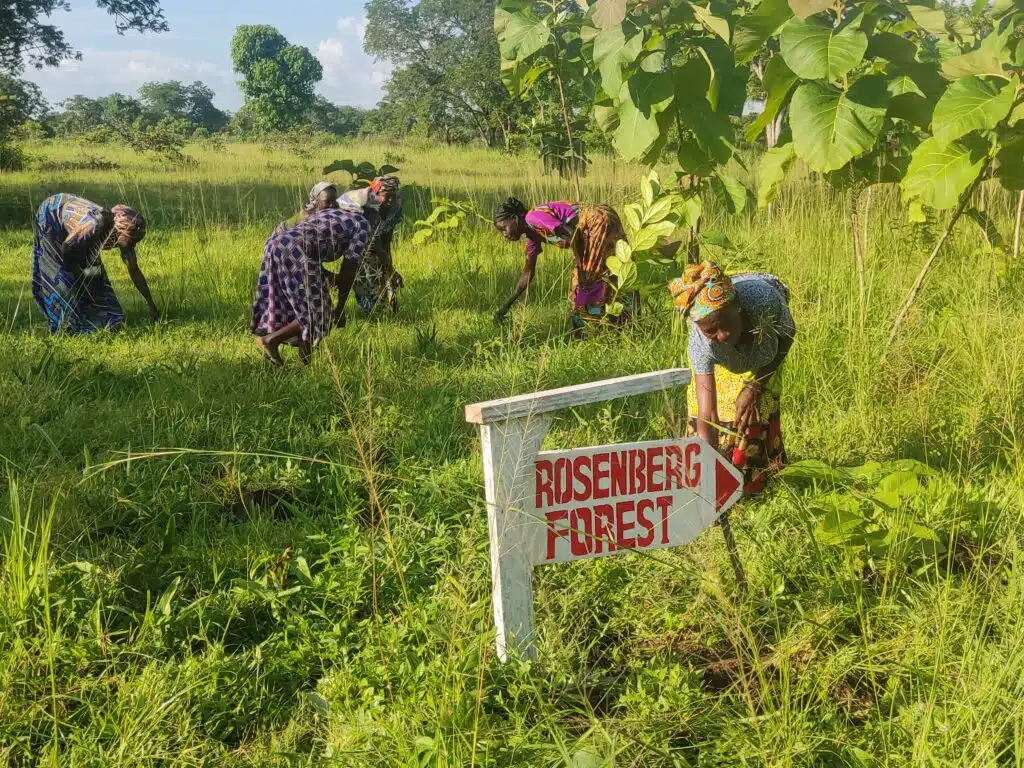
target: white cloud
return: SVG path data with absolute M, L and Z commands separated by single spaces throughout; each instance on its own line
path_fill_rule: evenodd
M 382 97 L 382 86 L 390 76 L 391 68 L 387 64 L 376 62 L 363 51 L 363 41 L 366 30 L 366 17 L 344 16 L 336 24 L 337 36 L 320 41 L 316 56 L 323 66 L 324 77 L 319 90 L 327 98 L 337 103 L 366 107 L 374 106 Z
M 39 85 L 48 101 L 54 105 L 76 94 L 97 98 L 115 92 L 133 94 L 146 81 L 178 79 L 188 83 L 200 79 L 216 92 L 215 104 L 236 111 L 242 102 L 236 74 L 231 71 L 230 61 L 208 52 L 206 57 L 192 54 L 195 48 L 183 45 L 166 49 L 103 50 L 82 46 L 82 60 L 63 62 L 60 67 L 41 70 L 26 69 L 24 76 Z M 346 15 L 337 20 L 334 32 L 316 46 L 307 43 L 323 66 L 324 78 L 317 89 L 334 103 L 373 107 L 382 97 L 382 87 L 390 76 L 391 68 L 385 63 L 378 63 L 362 51 L 366 29 L 366 16 Z M 169 43 L 169 37 L 155 39 L 155 45 L 161 48 Z
M 188 82 L 201 79 L 217 93 L 217 102 L 236 109 L 240 102 L 240 97 L 233 73 L 213 62 L 202 60 L 191 60 L 144 49 L 128 51 L 102 51 L 88 48 L 83 50 L 81 61 L 66 61 L 56 68 L 40 70 L 26 70 L 25 76 L 40 86 L 49 101 L 55 104 L 73 95 L 80 94 L 96 98 L 117 91 L 131 94 L 147 81 L 176 79 Z

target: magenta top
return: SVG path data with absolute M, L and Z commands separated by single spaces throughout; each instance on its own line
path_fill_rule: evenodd
M 536 207 L 529 211 L 524 218 L 527 226 L 526 240 L 526 253 L 529 258 L 536 258 L 542 252 L 542 244 L 546 242 L 560 248 L 569 248 L 579 216 L 579 203 L 559 202 L 549 202 Z

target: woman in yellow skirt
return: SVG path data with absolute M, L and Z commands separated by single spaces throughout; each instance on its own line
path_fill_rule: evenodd
M 791 348 L 797 330 L 789 309 L 789 290 L 781 280 L 769 274 L 747 273 L 729 277 L 713 262 L 688 267 L 684 276 L 669 284 L 677 306 L 689 323 L 688 355 L 695 385 L 689 388 L 689 429 L 722 452 L 745 474 L 745 494 L 760 493 L 771 472 L 785 465 L 786 458 L 781 432 L 780 409 L 783 364 Z

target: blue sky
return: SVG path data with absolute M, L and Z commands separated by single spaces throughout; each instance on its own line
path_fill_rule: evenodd
M 336 0 L 326 3 L 285 2 L 281 0 L 164 0 L 163 6 L 171 31 L 159 35 L 130 33 L 120 36 L 114 30 L 113 20 L 87 0 L 74 0 L 72 12 L 56 12 L 51 20 L 63 29 L 71 44 L 83 53 L 83 60 L 67 62 L 57 69 L 25 70 L 24 77 L 38 84 L 51 105 L 77 93 L 96 98 L 113 92 L 132 93 L 143 83 L 152 80 L 202 80 L 215 91 L 217 106 L 233 110 L 242 105 L 230 59 L 230 41 L 237 24 L 272 24 L 293 43 L 307 47 L 324 65 L 324 78 L 317 90 L 336 103 L 371 107 L 381 98 L 381 88 L 390 73 L 387 65 L 363 54 L 362 43 L 365 21 L 364 0 Z

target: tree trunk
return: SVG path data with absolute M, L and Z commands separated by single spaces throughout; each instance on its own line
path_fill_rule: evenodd
M 779 137 L 782 131 L 782 126 L 785 114 L 785 107 L 783 107 L 776 116 L 765 128 L 765 135 L 766 147 L 770 149 L 777 146 Z M 775 202 L 773 201 L 767 205 L 767 213 L 770 218 L 774 215 Z
M 1021 251 L 1022 220 L 1024 220 L 1024 189 L 1019 194 L 1016 218 L 1014 240 L 1014 257 L 1015 261 L 1019 260 Z
M 890 350 L 898 335 L 902 325 L 909 313 L 942 247 L 952 232 L 956 224 L 963 214 L 971 198 L 988 170 L 990 159 L 983 168 L 977 177 L 963 194 L 957 208 L 945 230 L 918 275 L 907 297 L 901 307 L 894 322 L 891 332 L 880 363 L 884 364 Z
M 566 99 L 562 80 L 560 75 L 556 74 L 566 132 L 569 144 L 570 152 L 575 152 L 575 144 L 573 138 Z M 573 163 L 574 176 L 576 191 L 577 201 L 582 201 L 582 193 L 579 173 L 576 164 Z
M 699 238 L 702 219 L 699 218 L 694 226 L 690 230 L 690 241 L 688 247 L 688 264 L 699 264 L 701 260 L 700 245 Z

